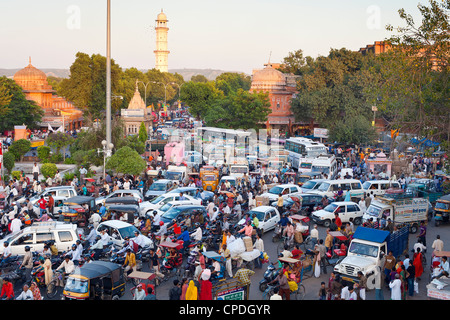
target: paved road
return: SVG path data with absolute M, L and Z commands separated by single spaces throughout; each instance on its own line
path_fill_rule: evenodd
M 437 234 L 439 234 L 444 242 L 444 250 L 450 250 L 450 224 L 437 227 L 434 226 L 434 219 L 428 224 L 427 233 L 427 244 L 430 249 L 426 252 L 427 261 L 431 262 L 431 245 Z M 327 274 L 322 274 L 316 279 L 313 275 L 302 282 L 306 289 L 306 293 L 305 300 L 318 300 L 317 296 L 321 281 L 327 283 L 331 269 L 330 267 Z M 264 264 L 262 269 L 255 269 L 255 274 L 252 278 L 252 283 L 249 296 L 250 300 L 262 300 L 262 292 L 259 291 L 258 284 L 263 277 L 267 264 Z M 270 261 L 275 261 L 277 257 L 277 249 L 278 243 L 272 243 L 273 230 L 268 232 L 261 237 L 264 241 L 265 249 L 270 258 Z M 421 281 L 419 281 L 419 294 L 414 296 L 411 300 L 428 300 L 425 287 L 428 283 L 429 273 L 429 263 L 425 268 L 424 274 Z M 156 288 L 156 295 L 159 300 L 168 300 L 168 293 L 172 285 L 172 280 L 176 278 L 172 278 L 168 281 L 164 282 Z M 129 290 L 134 286 L 130 283 L 127 284 L 126 294 L 120 299 L 125 300 L 131 300 L 132 296 Z M 410 234 L 409 241 L 409 248 L 412 248 L 417 239 L 417 234 Z M 373 290 L 367 292 L 367 300 L 375 300 L 375 294 Z M 319 237 L 324 238 L 326 233 L 325 228 L 319 226 Z M 386 287 L 383 291 L 385 299 L 390 299 L 390 292 Z M 149 271 L 148 264 L 144 264 L 143 271 Z M 18 295 L 20 292 L 20 284 L 15 289 Z M 54 299 L 59 299 L 59 296 Z

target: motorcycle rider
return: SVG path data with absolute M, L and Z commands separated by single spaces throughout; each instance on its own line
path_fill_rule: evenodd
M 94 252 L 94 260 L 98 260 L 100 256 L 100 255 L 103 251 L 104 247 L 102 240 L 101 242 L 101 238 L 98 234 L 95 239 L 96 241 L 94 244 L 89 247 L 89 250 L 93 250 Z
M 31 271 L 33 267 L 33 259 L 30 246 L 25 246 L 24 251 L 25 249 L 25 254 L 22 262 L 20 268 L 24 267 L 25 269 L 25 281 L 28 282 L 31 280 Z
M 5 241 L 4 244 L 3 254 L 1 254 L 0 268 L 2 267 L 9 262 L 12 255 L 11 249 L 8 241 Z
M 190 235 L 193 239 L 196 243 L 197 242 L 201 241 L 202 237 L 202 228 L 200 227 L 200 223 L 197 223 L 193 226 L 196 228 L 194 232 Z

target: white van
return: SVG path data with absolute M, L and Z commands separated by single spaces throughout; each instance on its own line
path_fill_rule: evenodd
M 29 227 L 27 227 L 13 234 L 8 235 L 0 241 L 0 254 L 3 254 L 4 247 L 3 243 L 7 241 L 11 249 L 12 255 L 25 255 L 25 246 L 29 246 L 31 248 L 31 252 L 42 252 L 47 241 L 51 240 L 55 241 L 55 244 L 59 252 L 67 251 L 71 250 L 72 245 L 76 243 L 82 231 L 78 229 L 76 224 L 71 224 L 53 221 L 46 222 L 35 222 Z
M 372 195 L 376 196 L 385 194 L 386 190 L 391 189 L 399 189 L 401 188 L 400 184 L 396 181 L 384 180 L 370 180 L 372 181 L 367 181 L 362 184 L 366 196 Z
M 332 199 L 341 187 L 343 194 L 344 199 L 348 191 L 350 192 L 351 198 L 356 199 L 360 199 L 364 197 L 364 190 L 360 181 L 355 179 L 346 179 L 344 180 L 327 180 L 323 181 L 319 187 L 315 190 L 310 191 L 307 193 L 312 193 L 319 194 L 322 196 L 326 196 Z

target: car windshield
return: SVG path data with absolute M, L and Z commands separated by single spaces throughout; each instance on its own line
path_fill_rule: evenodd
M 268 191 L 269 193 L 278 195 L 281 194 L 281 193 L 283 190 L 284 189 L 278 186 L 276 186 L 272 188 Z
M 154 183 L 150 186 L 148 190 L 153 191 L 165 191 L 166 189 L 166 184 L 162 183 L 158 183 L 156 182 Z
M 439 202 L 440 201 L 436 202 L 435 209 L 448 210 L 449 210 L 450 205 L 449 203 Z
M 134 234 L 136 231 L 140 233 L 138 229 L 135 226 L 131 225 L 126 227 L 125 227 L 118 230 L 123 240 L 124 239 L 127 237 L 133 238 L 135 236 Z
M 300 165 L 300 168 L 305 169 L 311 169 L 312 165 L 312 163 L 304 162 L 303 161 Z
M 253 214 L 255 213 L 257 218 L 258 218 L 259 221 L 263 221 L 264 219 L 265 212 L 259 211 L 254 210 L 256 211 L 254 211 L 252 210 L 248 212 L 249 215 L 252 220 L 253 218 Z
M 181 211 L 182 210 L 177 207 L 173 207 L 161 215 L 163 218 L 171 220 L 174 219 L 180 214 Z
M 324 208 L 325 211 L 333 213 L 336 209 L 338 206 L 335 204 L 330 204 Z
M 233 165 L 230 169 L 230 173 L 248 173 L 248 167 L 233 167 Z
M 330 173 L 330 168 L 325 166 L 312 166 L 311 170 L 316 171 L 323 173 L 328 174 Z
M 379 248 L 376 246 L 361 243 L 353 241 L 352 241 L 350 245 L 349 252 L 353 253 L 353 254 L 366 256 L 373 257 L 378 257 L 378 252 Z
M 368 209 L 367 208 L 366 213 L 370 215 L 371 216 L 375 217 L 379 217 L 380 211 L 381 213 L 381 208 L 373 205 L 370 205 Z
M 157 204 L 164 199 L 166 198 L 162 196 L 160 196 L 156 198 L 149 203 L 156 204 Z
M 315 185 L 316 187 L 316 182 L 309 180 L 310 181 L 306 181 L 302 186 L 302 188 L 307 189 L 312 189 L 310 190 L 314 189 Z
M 372 184 L 368 181 L 364 182 L 362 186 L 364 190 L 368 190 L 371 185 Z
M 318 188 L 319 191 L 328 191 L 329 187 L 330 187 L 330 183 L 327 183 L 325 182 L 321 184 Z
M 310 180 L 310 177 L 308 176 L 300 176 L 298 180 L 300 182 L 305 182 Z
M 169 210 L 169 209 L 173 207 L 173 203 L 172 205 L 169 201 L 169 203 L 167 203 L 160 208 L 159 210 L 163 212 L 165 212 Z
M 203 178 L 204 181 L 214 181 L 216 180 L 216 176 L 214 175 L 204 175 Z
M 77 279 L 75 278 L 69 277 L 64 288 L 64 290 L 69 292 L 72 293 L 76 293 L 83 294 L 88 292 L 88 280 Z
M 165 178 L 171 180 L 181 180 L 182 178 L 182 173 L 180 172 L 168 172 L 170 171 L 166 172 Z

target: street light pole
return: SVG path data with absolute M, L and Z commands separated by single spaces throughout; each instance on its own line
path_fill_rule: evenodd
M 147 95 L 147 86 L 151 83 L 149 82 L 145 83 L 141 81 L 138 80 L 137 83 L 142 83 L 140 84 L 144 85 L 144 91 L 145 89 L 144 96 L 145 106 L 147 107 L 146 99 Z
M 106 146 L 108 147 L 111 143 L 111 0 L 107 0 L 107 46 L 106 69 Z

